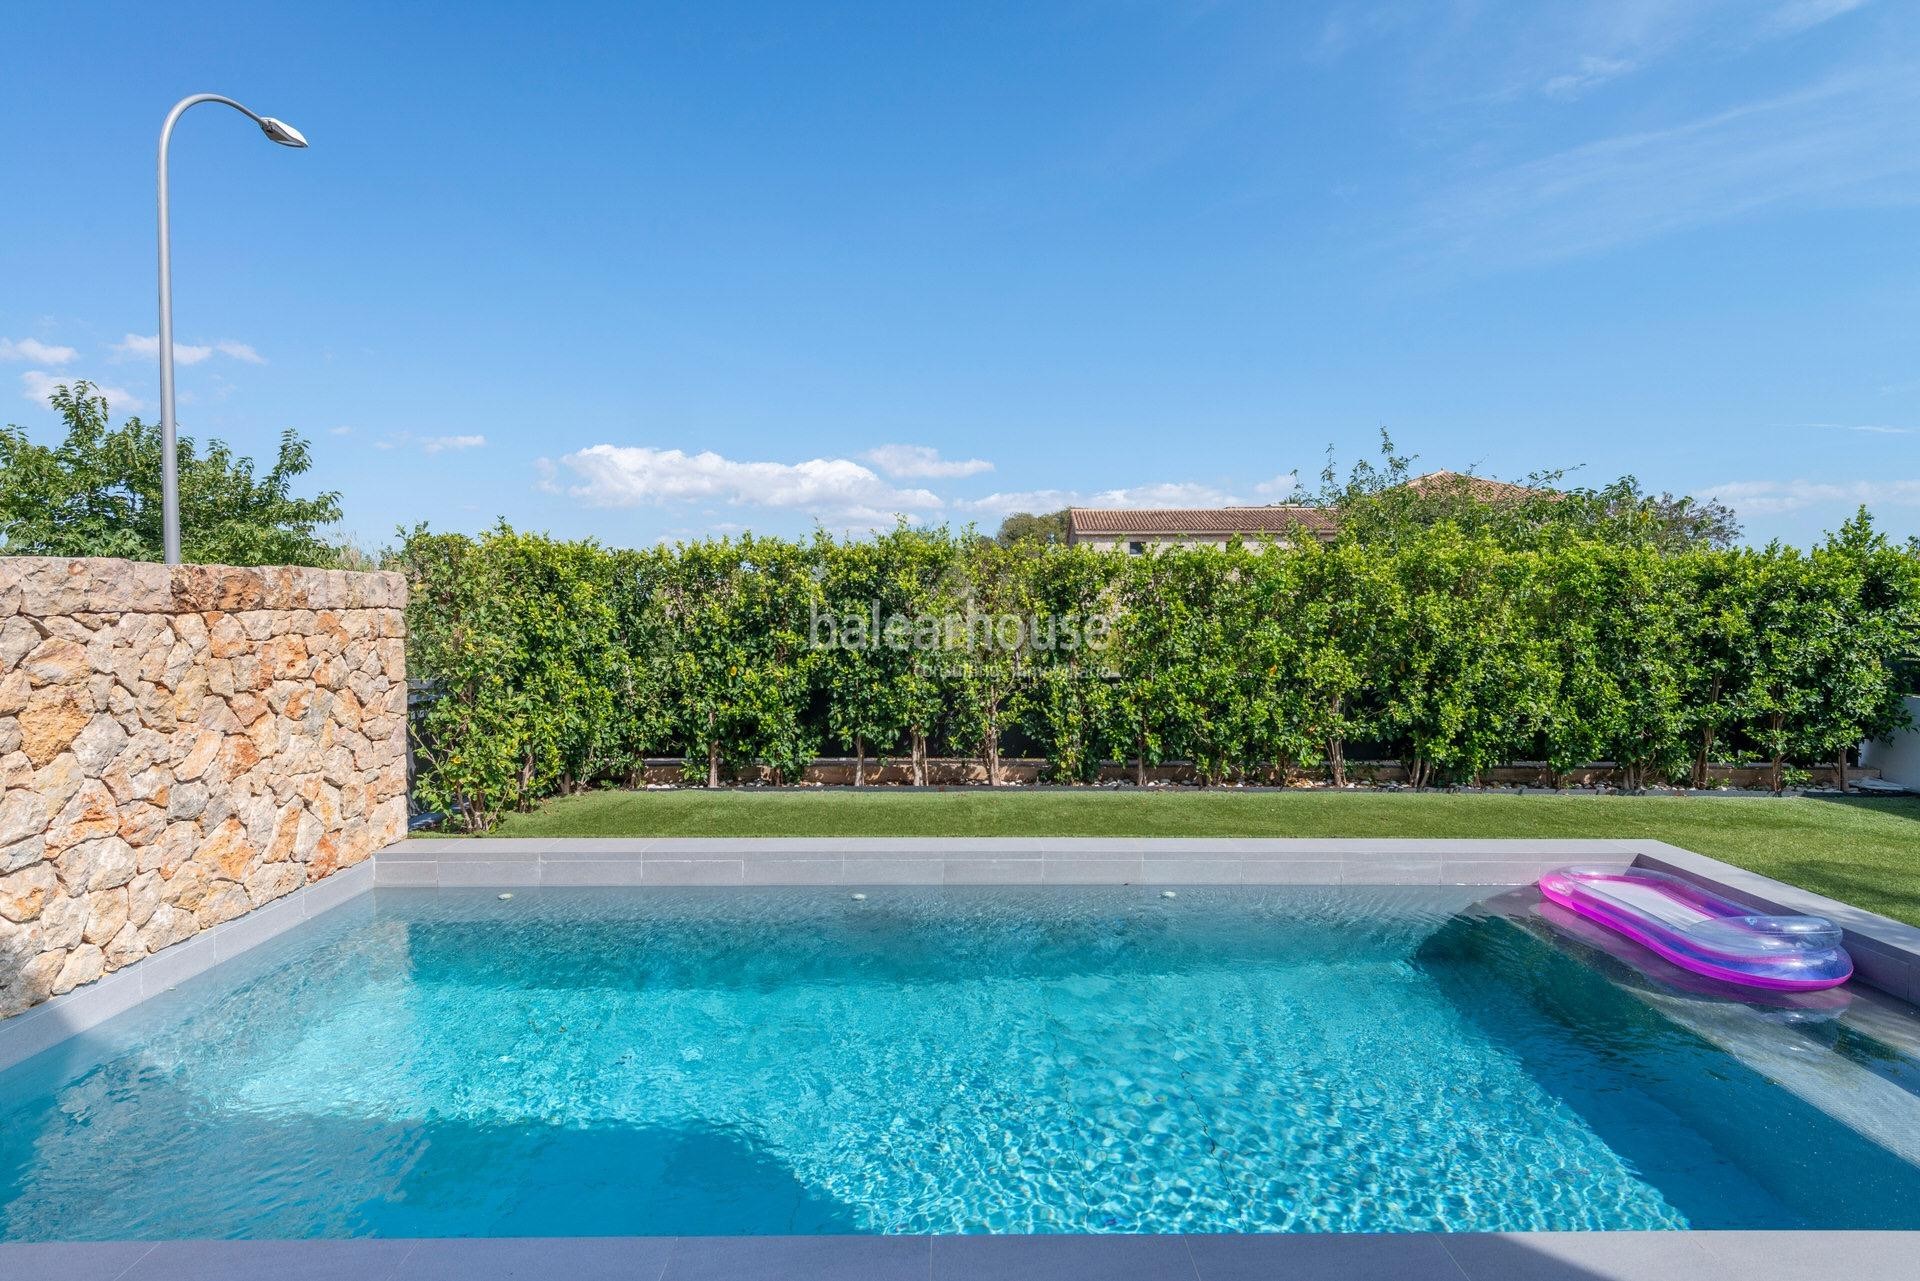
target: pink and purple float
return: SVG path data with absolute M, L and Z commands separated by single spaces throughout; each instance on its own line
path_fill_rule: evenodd
M 1812 991 L 1837 986 L 1851 977 L 1852 961 L 1842 945 L 1841 930 L 1823 917 L 1764 915 L 1675 876 L 1642 868 L 1569 867 L 1541 876 L 1538 888 L 1548 901 L 1624 935 L 1684 969 L 1732 983 L 1781 991 Z

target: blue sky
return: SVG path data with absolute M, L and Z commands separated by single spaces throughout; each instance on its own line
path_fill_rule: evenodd
M 1425 465 L 1514 477 L 1559 466 L 1595 483 L 1631 471 L 1652 487 L 1725 496 L 1756 538 L 1812 539 L 1865 500 L 1896 534 L 1920 533 L 1920 6 L 1886 0 L 1580 0 L 1432 3 L 865 5 L 10 5 L 0 67 L 0 417 L 50 439 L 56 424 L 35 395 L 51 381 L 84 376 L 112 389 L 121 410 L 155 417 L 152 145 L 164 110 L 189 91 L 223 91 L 305 130 L 313 149 L 288 152 L 217 106 L 189 113 L 174 144 L 175 295 L 183 427 L 261 455 L 288 425 L 315 440 L 318 485 L 343 491 L 351 533 L 376 545 L 405 522 L 471 530 L 495 519 L 624 545 L 740 528 L 785 533 L 914 518 L 994 525 L 1009 508 L 1273 500 L 1293 473 L 1368 452 L 1383 425 Z

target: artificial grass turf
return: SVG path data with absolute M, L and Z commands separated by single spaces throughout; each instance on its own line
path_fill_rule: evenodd
M 779 836 L 970 836 L 1515 837 L 1641 838 L 1662 840 L 1915 924 L 1920 924 L 1920 798 L 1650 796 L 1197 790 L 1133 791 L 1092 790 L 920 791 L 877 789 L 603 791 L 550 800 L 534 811 L 510 816 L 493 834 L 530 837 Z

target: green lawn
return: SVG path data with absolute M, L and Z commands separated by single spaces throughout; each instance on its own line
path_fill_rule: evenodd
M 497 834 L 509 836 L 1074 836 L 1521 837 L 1648 838 L 1663 840 L 1920 925 L 1920 799 L 1547 796 L 1298 792 L 908 791 L 680 791 L 604 791 L 550 801 L 534 812 L 510 817 Z

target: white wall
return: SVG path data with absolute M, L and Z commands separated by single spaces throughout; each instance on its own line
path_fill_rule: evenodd
M 1880 769 L 1881 775 L 1885 780 L 1920 789 L 1920 696 L 1907 698 L 1906 704 L 1916 723 L 1916 727 L 1895 735 L 1891 741 L 1871 741 L 1863 745 L 1861 753 L 1862 766 Z

